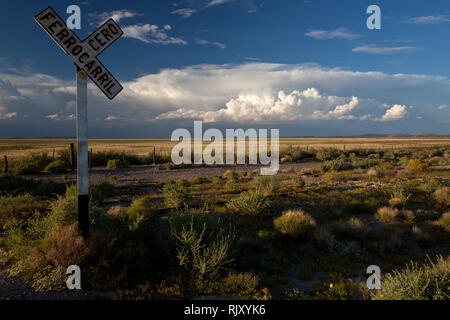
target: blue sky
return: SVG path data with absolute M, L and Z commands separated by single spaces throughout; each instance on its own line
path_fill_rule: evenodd
M 0 36 L 5 41 L 0 52 L 0 137 L 37 136 L 75 136 L 75 88 L 73 64 L 32 18 L 49 5 L 65 20 L 68 16 L 65 9 L 72 4 L 80 5 L 83 29 L 74 31 L 83 39 L 109 17 L 113 17 L 126 33 L 98 57 L 126 89 L 113 101 L 109 101 L 91 84 L 89 88 L 89 108 L 90 136 L 95 137 L 167 137 L 177 127 L 192 128 L 194 118 L 202 120 L 210 127 L 226 128 L 245 127 L 280 128 L 280 136 L 331 135 L 349 135 L 369 133 L 426 132 L 449 134 L 450 107 L 450 3 L 445 0 L 416 1 L 314 0 L 270 0 L 89 1 L 15 1 L 0 4 Z M 366 8 L 373 3 L 381 8 L 381 30 L 368 30 Z

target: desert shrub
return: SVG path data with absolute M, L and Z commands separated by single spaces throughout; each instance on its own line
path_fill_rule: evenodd
M 17 195 L 10 195 L 0 196 L 0 230 L 6 226 L 9 226 L 20 221 L 23 222 L 31 218 L 36 214 L 39 214 L 39 211 L 45 209 L 45 203 L 44 205 L 35 199 L 32 195 L 28 193 Z
M 192 180 L 193 184 L 203 184 L 208 182 L 208 179 L 206 177 L 202 176 L 198 176 L 196 177 Z
M 108 169 L 116 169 L 125 168 L 129 167 L 130 163 L 127 160 L 123 159 L 110 159 L 112 160 L 108 160 L 106 165 Z
M 414 219 L 414 214 L 412 211 L 408 210 L 399 210 L 396 208 L 387 207 L 383 207 L 378 209 L 375 215 L 376 219 L 384 223 L 393 224 L 403 222 L 412 222 Z
M 226 179 L 231 181 L 236 182 L 239 180 L 239 175 L 236 171 L 232 170 L 227 170 L 223 175 Z
M 158 238 L 163 249 L 164 254 L 168 260 L 174 274 L 181 272 L 190 279 L 195 281 L 216 280 L 233 259 L 235 235 L 234 230 L 230 227 L 224 227 L 220 219 L 211 216 L 195 214 L 193 215 L 175 215 L 164 221 L 158 227 Z
M 185 187 L 190 187 L 191 185 L 191 184 L 188 180 L 184 179 L 181 179 L 176 182 L 176 183 L 178 186 Z
M 378 177 L 378 178 L 383 176 L 383 169 L 379 167 L 372 167 L 367 171 L 367 175 L 370 177 Z
M 23 158 L 17 160 L 11 163 L 11 171 L 17 174 L 27 174 L 38 173 L 42 171 L 52 160 L 47 153 L 44 152 L 40 153 L 33 153 Z
M 319 287 L 316 293 L 316 298 L 320 300 L 352 300 L 361 299 L 361 294 L 359 286 L 351 279 L 346 279 L 341 275 L 336 275 L 336 279 L 331 279 L 320 286 Z
M 428 264 L 420 265 L 416 262 L 411 261 L 403 270 L 395 270 L 391 273 L 384 276 L 381 289 L 381 295 L 378 293 L 372 293 L 372 299 L 399 300 L 446 300 L 450 299 L 450 260 L 439 255 L 434 262 L 430 259 Z
M 314 232 L 313 236 L 314 242 L 317 246 L 318 248 L 327 252 L 332 252 L 335 248 L 336 244 L 336 240 L 332 233 L 326 228 L 324 227 L 318 227 Z
M 126 221 L 128 225 L 131 230 L 135 230 L 138 228 L 142 221 L 146 220 L 151 221 L 155 219 L 159 210 L 152 204 L 151 199 L 147 197 L 142 198 L 134 199 L 130 207 L 127 208 L 126 213 L 127 221 Z
M 380 160 L 378 159 L 370 159 L 366 158 L 362 159 L 356 157 L 352 157 L 351 160 L 351 165 L 353 168 L 357 168 L 366 169 L 377 166 L 380 166 Z
M 45 260 L 54 266 L 60 266 L 66 268 L 71 265 L 81 265 L 88 254 L 88 249 L 83 239 L 80 235 L 78 229 L 77 224 L 70 224 L 72 225 L 58 226 L 54 229 L 49 230 L 41 242 L 39 248 L 42 253 Z
M 421 160 L 419 159 L 410 159 L 405 167 L 405 169 L 409 171 L 410 172 L 417 173 L 426 172 L 430 170 L 427 164 Z
M 355 217 L 351 217 L 351 218 L 345 221 L 341 221 L 337 223 L 335 223 L 333 227 L 333 231 L 340 237 L 346 239 L 360 239 L 364 237 L 366 230 L 366 224 L 360 219 Z
M 292 178 L 293 182 L 296 187 L 303 187 L 305 186 L 305 182 L 304 179 L 296 175 L 293 175 Z
M 339 149 L 331 148 L 323 148 L 325 149 L 321 149 L 316 153 L 316 157 L 319 161 L 323 161 L 332 160 L 337 158 L 341 155 L 341 151 L 337 150 Z
M 111 197 L 115 195 L 115 190 L 114 185 L 111 184 L 107 182 L 101 182 L 103 183 L 93 185 L 89 185 L 89 201 L 93 204 L 102 204 L 106 198 Z
M 273 176 L 258 176 L 254 178 L 253 177 L 252 184 L 256 190 L 261 193 L 267 196 L 275 194 L 279 191 L 280 185 L 278 178 Z
M 265 212 L 269 210 L 271 206 L 271 201 L 265 196 L 259 192 L 245 192 L 240 194 L 239 198 L 232 199 L 226 204 L 227 208 L 242 214 L 247 214 L 254 215 Z
M 450 188 L 448 187 L 444 187 L 437 189 L 433 194 L 433 196 L 436 202 L 441 205 L 445 206 L 449 206 L 450 204 L 450 196 L 449 198 Z
M 325 173 L 325 172 L 336 171 L 336 172 L 339 171 L 347 169 L 351 168 L 350 167 L 345 161 L 341 160 L 333 160 L 329 161 L 326 161 L 321 167 L 321 171 Z
M 63 173 L 67 171 L 67 166 L 66 164 L 63 160 L 59 160 L 59 159 L 52 162 L 46 166 L 45 171 L 52 173 Z
M 444 230 L 447 232 L 450 232 L 450 212 L 445 212 L 440 219 L 434 222 L 435 225 L 439 226 Z
M 406 186 L 402 185 L 397 185 L 392 189 L 391 198 L 389 201 L 390 205 L 394 207 L 402 207 L 406 205 L 406 204 L 413 195 L 413 194 L 410 189 Z
M 283 234 L 286 234 L 294 238 L 305 238 L 312 234 L 316 225 L 315 220 L 309 215 L 305 213 L 301 210 L 288 210 L 279 217 L 274 219 L 274 224 L 275 228 Z
M 346 180 L 349 176 L 335 171 L 329 171 L 331 172 L 326 172 L 323 176 L 325 180 L 329 182 L 334 181 L 336 181 L 337 182 Z
M 255 299 L 258 295 L 259 278 L 255 275 L 251 273 L 229 273 L 226 277 L 222 278 L 217 284 L 217 287 L 213 292 L 222 296 L 237 296 L 243 299 Z
M 221 177 L 215 175 L 210 178 L 210 179 L 212 183 L 217 185 L 222 183 L 223 182 L 221 178 Z
M 169 207 L 181 207 L 189 205 L 190 201 L 191 201 L 191 197 L 188 190 L 172 182 L 169 182 L 164 185 L 163 189 L 163 193 L 165 201 L 166 206 Z
M 429 179 L 427 180 L 419 186 L 419 189 L 425 193 L 425 194 L 430 195 L 434 193 L 440 186 L 440 185 L 439 181 L 433 178 L 434 179 Z

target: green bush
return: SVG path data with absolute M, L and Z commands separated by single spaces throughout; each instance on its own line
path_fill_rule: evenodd
M 157 216 L 158 210 L 151 201 L 151 199 L 147 197 L 142 198 L 134 199 L 130 207 L 127 208 L 126 213 L 127 219 L 127 223 L 131 230 L 136 230 L 139 226 L 144 220 L 151 221 L 155 220 Z
M 338 158 L 342 153 L 338 149 L 332 148 L 323 148 L 325 149 L 321 149 L 316 153 L 316 157 L 319 161 L 323 161 L 332 160 Z
M 258 176 L 254 178 L 253 177 L 252 183 L 256 190 L 256 191 L 261 193 L 265 195 L 266 196 L 273 195 L 277 193 L 278 193 L 280 187 L 280 183 L 278 178 L 273 176 Z
M 231 199 L 226 206 L 230 209 L 239 213 L 244 214 L 254 215 L 268 211 L 271 207 L 271 203 L 269 199 L 264 195 L 259 192 L 245 192 L 241 193 L 239 197 L 235 199 Z
M 12 162 L 10 167 L 12 172 L 16 174 L 30 174 L 39 173 L 53 160 L 44 152 L 40 153 L 32 153 L 25 157 Z
M 176 184 L 182 187 L 190 187 L 191 185 L 191 184 L 188 180 L 184 179 L 181 179 L 177 181 Z
M 427 164 L 421 160 L 419 159 L 410 159 L 408 163 L 405 168 L 410 172 L 418 173 L 431 171 L 430 170 Z
M 170 217 L 168 220 L 162 221 L 160 226 L 158 226 L 158 238 L 163 249 L 163 252 L 168 260 L 174 274 L 182 273 L 192 280 L 197 281 L 213 280 L 217 279 L 233 259 L 235 234 L 231 227 L 227 228 L 223 226 L 220 219 L 210 216 L 196 214 L 192 215 L 178 215 Z
M 274 224 L 275 228 L 283 234 L 286 234 L 294 238 L 305 238 L 312 234 L 316 225 L 315 220 L 309 215 L 305 213 L 301 210 L 290 210 L 285 212 L 279 217 L 274 219 Z
M 196 177 L 192 180 L 193 184 L 203 184 L 208 182 L 208 179 L 206 177 L 202 176 L 198 176 Z
M 227 170 L 223 175 L 228 181 L 237 182 L 239 179 L 239 175 L 236 171 L 232 170 Z
M 115 195 L 115 186 L 107 182 L 102 182 L 102 183 L 94 185 L 89 185 L 89 201 L 93 204 L 102 204 L 106 198 L 111 197 Z
M 127 160 L 113 159 L 107 161 L 107 168 L 110 169 L 116 169 L 125 168 L 129 167 L 130 164 L 129 163 Z
M 429 259 L 429 264 L 421 265 L 413 261 L 402 270 L 395 270 L 391 273 L 384 276 L 382 280 L 381 293 L 377 292 L 371 294 L 373 299 L 382 300 L 450 300 L 450 261 L 449 257 L 445 258 L 438 256 L 434 262 Z
M 181 207 L 189 205 L 191 201 L 191 197 L 188 190 L 180 186 L 173 182 L 169 182 L 164 185 L 163 189 L 163 193 L 165 201 L 166 207 Z
M 36 196 L 43 196 L 55 199 L 56 195 L 63 195 L 66 189 L 66 184 L 62 183 L 58 183 L 51 181 L 36 180 L 26 179 L 18 176 L 8 175 L 0 175 L 0 195 L 4 195 L 13 193 L 15 194 L 26 193 L 30 193 Z
M 18 222 L 24 222 L 31 218 L 35 215 L 39 215 L 39 211 L 44 211 L 46 208 L 45 203 L 40 202 L 28 193 L 18 195 L 10 195 L 0 196 L 0 230 L 5 228 Z
M 210 179 L 212 183 L 218 185 L 218 184 L 222 184 L 223 181 L 221 177 L 215 175 L 210 178 Z
M 64 173 L 67 171 L 67 167 L 66 163 L 62 160 L 56 160 L 47 165 L 47 166 L 45 169 L 45 171 L 52 173 Z

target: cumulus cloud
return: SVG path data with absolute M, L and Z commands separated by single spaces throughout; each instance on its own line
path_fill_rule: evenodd
M 357 97 L 347 97 L 329 96 L 320 94 L 318 90 L 314 88 L 309 88 L 302 91 L 295 90 L 288 94 L 281 90 L 276 96 L 268 94 L 243 94 L 236 98 L 230 100 L 226 103 L 224 108 L 214 111 L 203 112 L 196 110 L 181 108 L 177 110 L 159 115 L 156 119 L 179 119 L 188 118 L 201 119 L 206 122 L 211 122 L 232 121 L 252 123 L 259 122 L 271 122 L 305 120 L 367 120 L 371 115 L 363 114 L 359 114 L 365 110 L 355 110 L 360 101 Z
M 361 35 L 352 32 L 345 28 L 336 28 L 338 29 L 330 30 L 313 30 L 309 32 L 305 33 L 306 36 L 321 40 L 332 39 L 336 38 L 339 39 L 355 40 L 361 37 Z
M 90 129 L 99 130 L 120 126 L 121 130 L 114 129 L 116 134 L 126 136 L 131 133 L 149 136 L 146 125 L 154 128 L 160 123 L 162 130 L 169 130 L 176 126 L 188 126 L 193 117 L 209 121 L 246 124 L 261 123 L 281 124 L 286 122 L 303 124 L 295 127 L 301 130 L 305 125 L 314 126 L 317 121 L 331 122 L 327 127 L 346 129 L 353 126 L 338 124 L 344 121 L 353 121 L 356 126 L 364 120 L 384 128 L 391 124 L 388 119 L 403 119 L 407 112 L 411 114 L 407 121 L 400 121 L 402 125 L 418 130 L 416 116 L 423 116 L 427 123 L 431 123 L 445 132 L 443 112 L 427 107 L 432 103 L 436 106 L 450 94 L 450 85 L 447 77 L 410 74 L 389 74 L 381 72 L 364 72 L 333 68 L 327 68 L 313 64 L 292 65 L 255 62 L 235 65 L 198 65 L 181 68 L 164 69 L 154 74 L 143 75 L 130 81 L 122 81 L 125 90 L 110 102 L 94 84 L 88 84 L 88 101 L 93 107 L 89 109 Z M 0 111 L 2 115 L 16 113 L 14 117 L 0 125 L 0 135 L 10 135 L 20 124 L 25 128 L 34 127 L 39 134 L 61 136 L 61 132 L 73 133 L 69 127 L 75 123 L 64 119 L 75 113 L 75 85 L 73 80 L 63 80 L 46 75 L 25 74 L 21 75 L 0 73 Z M 366 124 L 359 124 L 363 134 L 372 127 Z M 405 110 L 408 105 L 415 105 L 414 109 Z M 152 134 L 161 134 L 155 129 Z M 422 126 L 420 131 L 427 131 Z
M 90 13 L 89 16 L 95 20 L 97 25 L 101 25 L 102 24 L 106 21 L 111 18 L 115 20 L 115 22 L 119 23 L 122 19 L 128 18 L 132 18 L 138 16 L 142 16 L 142 14 L 140 14 L 134 11 L 123 9 L 122 10 L 118 10 L 109 12 L 104 12 L 99 14 L 95 13 Z
M 372 45 L 367 45 L 363 46 L 358 46 L 351 50 L 354 52 L 360 52 L 374 54 L 393 54 L 410 52 L 416 49 L 415 47 L 411 46 L 388 47 L 379 47 Z
M 399 120 L 405 117 L 407 114 L 406 106 L 404 105 L 400 105 L 396 104 L 386 110 L 385 114 L 380 118 L 376 119 L 379 121 L 392 121 Z
M 447 23 L 450 22 L 450 16 L 448 15 L 433 15 L 429 16 L 423 16 L 410 18 L 402 22 L 407 23 L 416 24 L 418 25 L 435 24 Z
M 438 105 L 438 110 L 442 110 L 448 108 L 448 105 L 444 104 L 443 104 L 439 106 Z
M 165 45 L 174 44 L 179 44 L 186 45 L 187 42 L 181 38 L 169 36 L 168 32 L 172 29 L 170 25 L 164 25 L 162 28 L 156 25 L 148 24 L 144 24 L 142 25 L 132 25 L 122 28 L 124 33 L 124 37 L 128 38 L 132 38 L 149 44 L 161 44 Z
M 188 18 L 192 16 L 196 11 L 195 9 L 187 8 L 181 8 L 183 9 L 178 9 L 171 12 L 171 14 L 175 14 L 179 15 L 183 18 Z

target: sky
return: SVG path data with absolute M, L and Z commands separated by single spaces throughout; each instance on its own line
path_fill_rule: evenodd
M 75 67 L 70 59 L 33 19 L 35 15 L 50 5 L 65 21 L 69 16 L 66 11 L 69 5 L 78 5 L 81 10 L 81 29 L 73 31 L 83 40 L 109 18 L 114 18 L 124 32 L 123 36 L 105 50 L 98 58 L 125 88 L 112 102 L 90 81 L 88 88 L 89 136 L 93 138 L 131 138 L 170 137 L 172 131 L 178 128 L 192 129 L 194 120 L 202 120 L 205 128 L 279 128 L 281 136 L 344 136 L 365 134 L 418 133 L 450 134 L 450 2 L 446 0 L 225 0 L 78 1 L 72 0 L 34 1 L 3 1 L 0 5 L 0 37 L 2 41 L 0 53 L 0 137 L 74 137 L 76 125 Z M 372 15 L 365 12 L 370 5 L 378 5 L 381 11 L 381 29 L 369 30 L 365 21 Z

